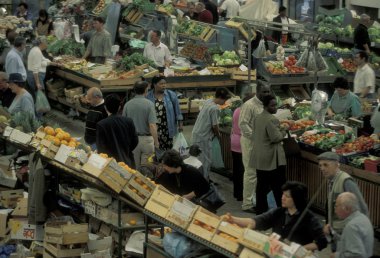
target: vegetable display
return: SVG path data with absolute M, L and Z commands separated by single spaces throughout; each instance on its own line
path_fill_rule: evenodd
M 235 51 L 225 51 L 222 55 L 216 54 L 213 55 L 212 58 L 216 65 L 220 66 L 227 65 L 239 65 L 241 61 L 240 62 L 240 57 L 237 55 Z
M 299 119 L 305 118 L 309 118 L 311 115 L 311 109 L 310 105 L 298 105 L 293 112 L 294 116 L 295 116 Z
M 134 53 L 131 55 L 127 55 L 122 58 L 119 64 L 119 67 L 128 71 L 131 70 L 135 69 L 135 66 L 140 66 L 146 64 L 155 67 L 155 65 L 153 61 L 144 57 L 142 54 L 138 53 Z
M 61 40 L 57 40 L 50 45 L 48 46 L 47 51 L 53 55 L 53 56 L 66 55 L 78 57 L 82 57 L 84 55 L 85 49 L 84 45 L 80 43 L 78 43 L 73 39 L 63 39 Z
M 375 144 L 375 140 L 373 138 L 364 136 L 360 136 L 352 142 L 348 142 L 343 144 L 343 145 L 338 148 L 335 149 L 336 153 L 339 154 L 346 154 L 354 152 L 360 152 L 367 151 L 373 148 Z

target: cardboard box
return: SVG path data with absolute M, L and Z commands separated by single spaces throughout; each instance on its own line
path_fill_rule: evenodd
M 12 215 L 12 216 L 23 217 L 27 217 L 28 213 L 28 198 L 21 198 L 17 203 L 16 208 L 13 210 Z
M 2 206 L 6 208 L 10 208 L 14 209 L 16 206 L 19 199 L 23 198 L 23 194 L 24 190 L 23 189 L 20 189 L 16 190 L 0 191 L 0 201 Z
M 88 223 L 78 224 L 72 224 L 69 222 L 46 222 L 45 225 L 45 233 L 44 242 L 62 245 L 69 245 L 74 244 L 87 243 L 88 239 Z
M 165 219 L 171 207 L 175 200 L 175 196 L 165 188 L 164 187 L 159 185 L 156 188 L 152 194 L 145 207 L 145 209 L 146 209 L 155 214 Z
M 191 221 L 194 214 L 198 208 L 199 206 L 196 205 L 190 201 L 177 195 L 176 194 L 175 199 L 166 217 L 167 220 L 182 228 L 186 229 Z
M 40 151 L 41 155 L 42 155 L 47 158 L 52 159 L 55 157 L 59 149 L 59 147 L 48 141 L 44 140 L 41 142 L 43 146 Z M 48 145 L 48 147 L 44 146 L 47 145 Z M 50 143 L 47 143 L 48 142 Z
M 37 149 L 39 149 L 40 145 L 41 145 L 41 141 L 45 138 L 46 134 L 43 130 L 43 127 L 40 127 L 37 131 L 35 135 L 33 137 L 30 143 L 31 146 Z
M 44 237 L 44 230 L 42 225 L 35 225 L 29 224 L 27 219 L 23 218 L 13 218 L 11 219 L 10 219 L 8 224 L 11 232 L 11 239 L 26 240 L 35 240 L 42 241 Z
M 240 251 L 242 247 L 238 242 L 238 240 L 242 238 L 244 230 L 244 229 L 236 225 L 233 225 L 227 222 L 223 221 L 222 221 L 218 227 L 216 233 L 213 237 L 211 241 L 212 242 L 217 245 L 233 253 L 238 254 Z
M 269 237 L 266 235 L 250 229 L 245 229 L 242 237 L 239 241 L 242 245 L 262 254 L 267 247 L 268 249 L 269 243 Z
M 201 207 L 199 207 L 194 216 L 192 221 L 189 226 L 187 230 L 188 231 L 208 241 L 210 241 L 214 235 L 218 226 L 220 222 L 220 217 L 213 213 L 212 213 L 205 209 Z
M 142 206 L 144 206 L 147 201 L 152 194 L 156 186 L 151 180 L 140 173 L 136 171 L 128 182 L 123 189 L 123 192 L 133 200 L 135 201 Z
M 89 158 L 88 162 L 82 166 L 82 170 L 91 175 L 97 178 L 103 182 L 108 186 L 114 190 L 115 192 L 120 193 L 123 189 L 132 176 L 133 174 L 128 171 L 124 168 L 119 165 L 114 159 L 103 159 L 100 155 L 93 153 Z
M 32 138 L 32 135 L 30 134 L 28 134 L 16 129 L 13 129 L 9 137 L 9 139 L 10 141 L 18 143 L 27 145 L 31 142 Z

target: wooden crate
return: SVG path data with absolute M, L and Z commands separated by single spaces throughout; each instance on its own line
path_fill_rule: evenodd
M 128 182 L 123 189 L 123 192 L 133 200 L 135 201 L 143 207 L 151 196 L 153 192 L 156 187 L 155 183 L 140 173 L 136 171 Z
M 177 195 L 176 194 L 175 199 L 166 217 L 167 220 L 182 228 L 186 229 L 191 221 L 194 214 L 198 208 L 199 206 L 196 205 L 190 201 Z
M 160 185 L 156 187 L 150 198 L 146 204 L 145 209 L 146 209 L 159 216 L 165 219 L 172 205 L 175 200 L 175 196 L 165 188 Z
M 265 256 L 259 254 L 245 247 L 242 251 L 239 256 L 239 258 L 264 258 Z
M 81 162 L 78 158 L 72 157 L 69 156 L 66 160 L 65 163 L 68 167 L 73 168 L 79 170 L 80 170 L 82 166 L 81 167 Z
M 14 190 L 2 191 L 0 193 L 0 198 L 1 206 L 8 208 L 14 209 L 16 207 L 19 200 L 19 199 L 23 198 L 23 194 L 24 190 L 22 189 L 16 189 L 18 190 Z
M 36 133 L 33 137 L 31 142 L 30 143 L 31 146 L 38 149 L 40 147 L 41 141 L 45 138 L 46 134 L 43 130 L 43 128 L 39 128 Z
M 84 252 L 85 248 L 85 244 L 65 245 L 53 244 L 45 242 L 44 243 L 45 252 L 49 255 L 45 257 L 58 257 L 56 258 L 65 257 L 69 257 L 71 258 L 76 257 L 80 257 L 82 252 Z
M 128 181 L 132 176 L 132 174 L 124 168 L 119 165 L 114 159 L 106 159 L 97 154 L 93 153 L 90 157 L 87 163 L 82 166 L 82 170 L 91 175 L 99 179 L 100 180 L 116 192 L 119 193 L 121 192 Z M 95 162 L 95 160 L 99 161 L 102 165 L 97 166 L 93 164 L 100 164 Z
M 78 244 L 87 243 L 88 239 L 88 223 L 78 224 L 73 224 L 66 222 L 47 222 L 45 225 L 45 233 L 44 242 L 54 244 L 65 245 Z
M 125 19 L 129 22 L 132 23 L 136 23 L 142 18 L 143 14 L 142 12 L 141 12 L 137 9 L 132 9 L 128 14 Z
M 242 71 L 238 68 L 232 68 L 228 70 L 231 74 L 231 79 L 235 80 L 244 81 L 248 81 L 248 71 Z M 251 80 L 256 80 L 256 70 L 251 70 Z
M 187 230 L 188 231 L 208 241 L 210 241 L 214 235 L 218 226 L 220 222 L 220 217 L 213 213 L 212 213 L 205 209 L 201 207 L 199 207 L 194 216 L 192 221 L 189 226 Z
M 217 245 L 233 253 L 238 254 L 241 250 L 242 246 L 238 243 L 238 241 L 243 235 L 244 229 L 238 226 L 230 224 L 230 223 L 223 221 L 219 224 L 219 225 L 215 235 L 213 237 L 211 241 L 212 242 Z
M 42 155 L 47 158 L 52 159 L 55 157 L 59 149 L 59 147 L 55 145 L 51 142 L 44 139 L 45 140 L 41 141 L 42 146 L 43 146 L 40 151 L 41 155 Z M 46 147 L 45 144 L 49 145 L 49 147 Z
M 245 229 L 243 234 L 239 241 L 242 245 L 262 254 L 268 245 L 269 243 L 269 239 L 267 235 L 258 232 L 250 229 Z
M 214 34 L 216 30 L 212 28 L 208 28 L 207 32 L 203 35 L 201 36 L 203 36 L 202 39 L 203 41 L 207 42 L 211 39 Z

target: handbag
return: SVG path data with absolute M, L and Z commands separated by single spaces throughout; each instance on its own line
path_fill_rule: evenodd
M 300 147 L 295 139 L 292 137 L 291 136 L 289 131 L 287 131 L 287 135 L 288 137 L 283 139 L 283 146 L 286 157 L 290 157 L 300 155 L 301 150 Z

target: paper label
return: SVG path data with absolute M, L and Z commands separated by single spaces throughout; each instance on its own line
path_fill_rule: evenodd
M 59 162 L 65 164 L 67 159 L 69 156 L 70 152 L 74 150 L 74 148 L 72 147 L 67 146 L 62 144 L 59 149 L 54 159 Z
M 94 167 L 100 170 L 102 170 L 105 166 L 106 165 L 108 160 L 104 158 L 97 154 L 92 154 L 89 159 L 88 162 L 90 164 Z
M 249 70 L 248 69 L 244 64 L 243 66 L 243 64 L 239 66 L 239 69 L 244 72 Z
M 176 214 L 176 215 L 181 217 L 185 219 L 185 220 L 189 220 L 191 217 L 192 213 L 195 207 L 189 206 L 188 202 L 187 204 L 179 201 L 175 201 L 173 204 L 172 209 L 171 207 L 172 212 Z
M 7 126 L 4 131 L 3 136 L 6 137 L 10 136 L 10 135 L 14 129 L 14 128 Z

